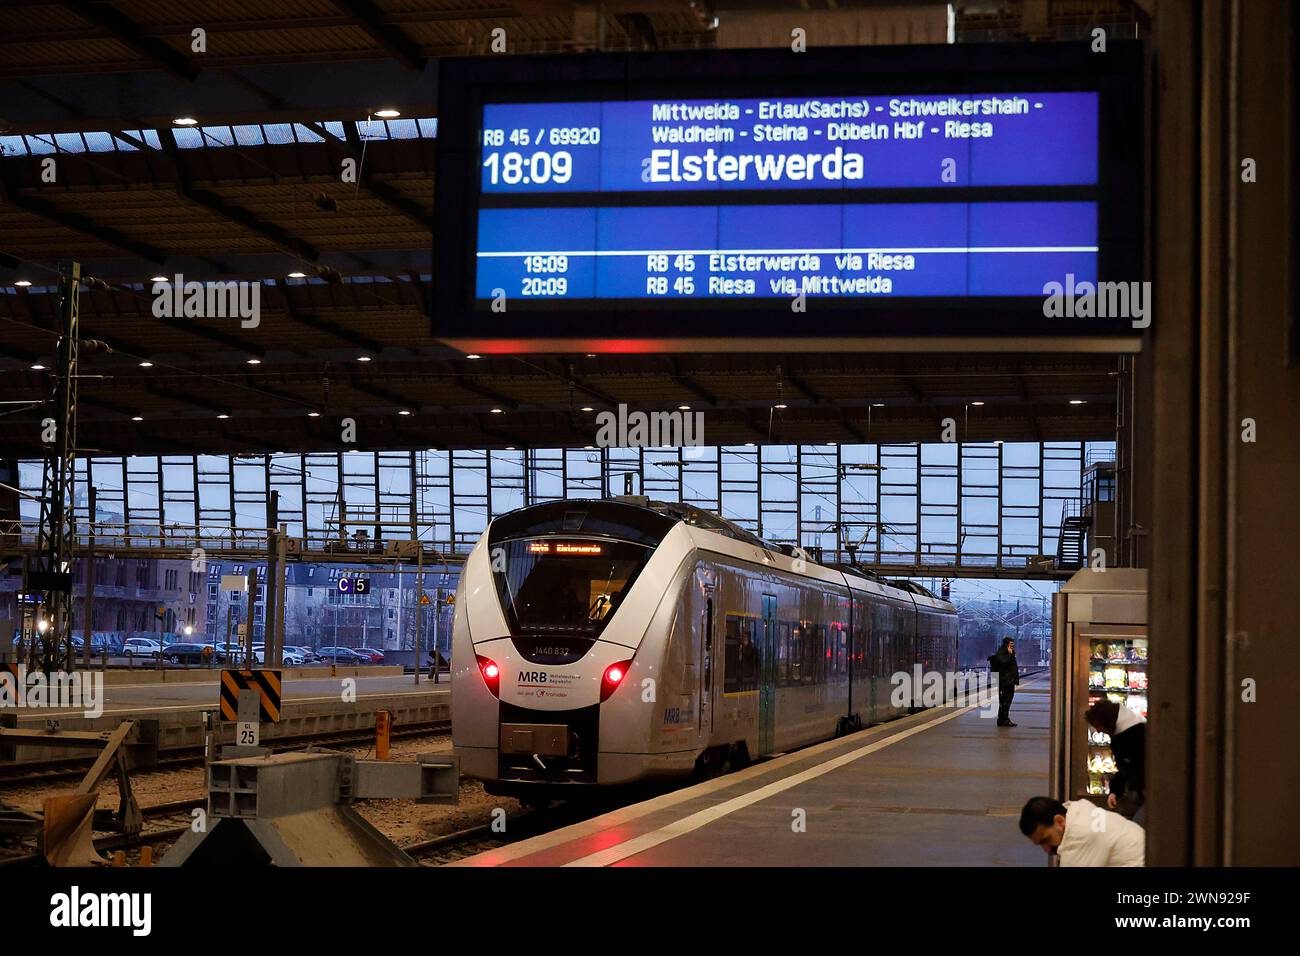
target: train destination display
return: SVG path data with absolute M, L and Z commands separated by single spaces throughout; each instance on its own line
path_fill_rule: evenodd
M 474 293 L 481 309 L 498 299 L 545 303 L 665 299 L 686 302 L 814 296 L 840 299 L 1039 296 L 1048 281 L 1096 281 L 1098 256 L 1098 94 L 1094 92 L 1005 93 L 491 103 L 482 106 Z M 954 190 L 996 192 L 997 198 L 955 201 Z M 1037 199 L 1051 186 L 1079 199 Z M 890 191 L 907 190 L 906 201 L 888 201 Z M 1017 189 L 1036 191 L 1015 200 Z
M 1001 94 L 661 101 L 486 104 L 483 109 L 481 190 L 484 194 L 732 189 L 802 189 L 951 186 L 1091 185 L 1097 180 L 1097 93 L 1090 93 Z

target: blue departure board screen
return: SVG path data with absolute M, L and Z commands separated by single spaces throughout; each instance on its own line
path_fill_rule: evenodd
M 817 189 L 978 186 L 1093 185 L 1097 178 L 1097 93 L 1030 93 L 859 97 L 490 104 L 484 106 L 481 192 L 488 194 L 546 194 L 580 192 Z
M 831 334 L 907 334 L 1006 317 L 1006 333 L 1039 322 L 1045 285 L 1100 282 L 1139 261 L 1141 136 L 1132 136 L 1141 102 L 1123 89 L 1138 61 L 1128 53 L 1103 61 L 1060 51 L 1015 52 L 1034 61 L 1024 76 L 997 50 L 925 49 L 924 55 L 872 51 L 865 61 L 849 50 L 818 52 L 792 80 L 789 61 L 764 50 L 682 57 L 695 71 L 628 58 L 551 58 L 509 66 L 511 82 L 493 83 L 490 63 L 451 66 L 445 125 L 456 141 L 440 143 L 437 244 L 444 237 L 452 249 L 447 275 L 434 280 L 470 310 L 499 335 L 525 336 L 557 328 L 594 334 L 616 327 L 689 334 L 788 325 L 791 299 L 816 303 L 817 317 L 802 324 Z

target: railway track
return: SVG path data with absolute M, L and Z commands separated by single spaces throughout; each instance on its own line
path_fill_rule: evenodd
M 94 761 L 94 757 L 79 757 L 53 761 L 12 764 L 0 764 L 0 790 L 81 779 Z M 263 744 L 274 752 L 296 749 L 306 746 L 356 745 L 374 741 L 373 727 L 359 730 L 325 734 L 302 735 L 264 740 Z M 157 764 L 139 772 L 153 773 L 203 764 L 205 754 L 204 747 L 184 747 L 160 752 Z M 391 732 L 391 739 L 399 739 L 450 732 L 450 721 L 433 721 L 397 726 Z

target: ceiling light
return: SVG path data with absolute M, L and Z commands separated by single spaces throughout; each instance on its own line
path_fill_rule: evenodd
M 188 116 L 181 116 L 183 117 L 178 117 L 173 120 L 174 125 L 185 127 L 189 127 L 198 125 L 198 121 L 196 118 Z
M 885 403 L 881 402 L 877 402 L 872 404 L 871 408 L 872 407 L 876 408 L 885 407 Z
M 153 363 L 146 360 L 139 363 L 139 367 L 144 368 L 149 368 L 153 367 Z
M 832 447 L 833 447 L 837 446 L 838 442 L 832 441 L 827 444 Z
M 590 445 L 585 445 L 584 448 L 586 450 L 594 450 L 594 446 Z
M 412 414 L 411 410 L 402 409 L 398 411 L 398 415 L 404 416 L 408 416 Z
M 252 365 L 257 365 L 261 364 L 261 359 L 255 357 L 247 359 L 247 364 Z
M 15 286 L 24 288 L 29 287 L 33 284 L 30 280 L 21 279 L 14 282 Z
M 1085 400 L 1075 399 L 1071 399 L 1073 400 L 1069 400 L 1069 404 L 1074 405 L 1081 405 L 1086 403 Z
M 31 370 L 39 371 L 47 369 L 45 365 L 37 363 L 30 366 Z
M 370 356 L 363 355 L 357 357 L 357 361 L 362 362 L 369 362 L 372 360 Z
M 591 412 L 595 409 L 591 406 L 583 406 L 580 411 L 587 412 Z
M 973 401 L 968 404 L 975 406 L 982 406 L 986 403 L 983 401 Z
M 297 279 L 301 279 L 306 278 L 306 273 L 299 271 L 295 271 L 287 274 L 287 278 Z
M 773 406 L 776 410 L 783 410 L 788 408 L 788 405 L 784 403 L 779 403 Z
M 217 415 L 217 417 L 222 420 L 229 419 L 230 415 L 223 413 Z
M 157 275 L 151 277 L 150 281 L 155 283 L 162 282 L 170 282 L 169 277 L 165 276 Z
M 506 446 L 506 450 L 512 450 L 510 451 L 516 450 L 514 445 L 508 445 L 510 446 Z
M 503 409 L 498 407 L 494 407 L 490 409 L 492 414 L 503 414 Z
M 678 409 L 682 411 L 689 411 L 692 406 L 684 404 L 678 406 Z
M 142 416 L 133 416 L 131 420 L 136 422 L 143 421 L 143 420 Z
M 396 118 L 401 115 L 400 111 L 394 108 L 384 108 L 376 111 L 374 115 L 379 118 L 386 119 Z
M 481 358 L 481 355 L 477 353 L 468 353 L 465 357 L 469 360 L 476 360 Z
M 1003 444 L 1003 440 L 995 440 L 994 443 L 995 445 L 1000 446 Z
M 312 411 L 307 413 L 308 417 L 320 417 L 320 413 L 316 411 Z

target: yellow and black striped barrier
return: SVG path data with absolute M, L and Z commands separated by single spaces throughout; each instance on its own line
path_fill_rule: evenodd
M 222 720 L 238 721 L 239 699 L 241 690 L 256 690 L 260 698 L 260 722 L 279 722 L 282 703 L 281 684 L 281 670 L 241 670 L 225 669 L 221 672 L 220 707 Z

